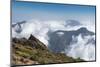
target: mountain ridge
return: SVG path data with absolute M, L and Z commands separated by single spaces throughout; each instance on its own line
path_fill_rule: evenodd
M 78 58 L 79 59 L 74 59 L 71 57 L 69 57 L 64 54 L 60 53 L 56 53 L 50 52 L 46 46 L 43 46 L 45 45 L 32 35 L 30 35 L 29 39 L 23 38 L 18 38 L 20 39 L 16 38 L 12 38 L 12 56 L 11 54 L 12 58 L 12 63 L 11 61 L 12 65 L 24 65 L 28 64 L 26 65 L 35 64 L 42 64 L 57 63 L 72 62 L 80 62 L 84 60 L 82 60 Z
M 96 34 L 92 32 L 87 30 L 85 27 L 83 27 L 77 30 L 67 31 L 65 31 L 59 30 L 54 32 L 48 33 L 49 39 L 49 49 L 52 51 L 57 52 L 61 52 L 65 50 L 67 47 L 68 49 L 68 47 L 70 44 L 72 40 L 73 35 L 75 37 L 76 37 L 80 35 L 81 35 L 83 39 L 84 37 L 89 35 L 92 36 Z M 61 32 L 60 33 L 62 32 L 64 34 L 59 35 L 61 34 L 57 34 L 57 33 Z M 92 40 L 91 39 L 91 41 L 92 41 Z

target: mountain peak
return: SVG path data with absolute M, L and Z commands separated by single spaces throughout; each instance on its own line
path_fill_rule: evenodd
M 94 33 L 90 31 L 88 31 L 88 29 L 84 27 L 81 28 L 76 31 L 79 33 L 81 33 L 85 35 L 94 35 Z
M 44 43 L 41 42 L 41 41 L 31 34 L 28 40 L 29 41 L 37 48 L 46 49 L 47 51 L 47 49 Z
M 36 38 L 31 34 L 28 40 L 36 40 Z
M 83 27 L 77 30 L 84 31 L 89 31 L 84 27 Z

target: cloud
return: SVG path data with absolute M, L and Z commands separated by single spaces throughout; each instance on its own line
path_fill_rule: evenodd
M 56 33 L 60 36 L 65 35 L 63 34 L 65 33 L 61 32 Z
M 67 31 L 76 30 L 82 27 L 85 27 L 89 30 L 93 32 L 95 32 L 95 23 L 93 24 L 90 23 L 92 22 L 86 21 L 79 22 L 82 24 L 80 25 L 70 26 L 66 26 L 66 22 L 64 21 L 56 21 L 58 20 L 54 21 L 56 20 L 46 21 L 36 20 L 32 19 L 34 20 L 30 20 L 23 24 L 21 24 L 21 29 L 23 30 L 19 33 L 18 33 L 14 30 L 18 30 L 19 29 L 15 29 L 18 27 L 14 28 L 16 27 L 12 27 L 12 37 L 23 38 L 21 37 L 29 38 L 30 34 L 32 34 L 42 42 L 48 47 L 49 43 L 48 40 L 49 42 L 48 32 L 53 32 L 59 30 Z M 88 60 L 95 60 L 95 45 L 91 43 L 86 44 L 86 42 L 90 39 L 94 37 L 89 36 L 85 36 L 87 37 L 83 39 L 81 35 L 80 35 L 76 37 L 72 36 L 74 37 L 72 37 L 73 39 L 71 43 L 71 45 L 69 49 L 65 49 L 65 53 L 68 55 L 73 57 L 76 58 L 80 57 L 81 59 Z M 61 32 L 57 34 L 62 35 L 64 34 Z
M 73 38 L 72 42 L 69 47 L 69 49 L 65 49 L 65 53 L 69 56 L 76 58 L 80 58 L 86 60 L 87 61 L 91 61 L 95 60 L 95 43 L 94 45 L 91 41 L 91 43 L 87 43 L 89 40 L 93 38 L 95 41 L 95 36 L 85 36 L 85 38 L 82 38 L 81 33 L 79 36 L 75 37 L 73 35 L 72 39 Z

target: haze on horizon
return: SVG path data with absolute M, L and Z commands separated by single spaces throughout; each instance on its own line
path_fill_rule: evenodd
M 15 23 L 20 22 L 25 20 L 25 21 L 33 19 L 35 19 L 43 21 L 59 20 L 65 21 L 69 19 L 72 19 L 80 21 L 88 21 L 94 24 L 95 22 L 95 6 L 88 6 L 76 5 L 66 4 L 62 4 L 46 3 L 30 2 L 23 2 L 17 1 L 13 1 L 12 4 L 12 23 Z

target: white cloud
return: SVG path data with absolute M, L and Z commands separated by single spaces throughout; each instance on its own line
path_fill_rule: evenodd
M 60 36 L 64 35 L 64 33 L 62 32 L 58 32 L 56 33 Z
M 85 21 L 84 23 L 83 21 L 80 23 L 84 24 L 80 26 L 72 26 L 74 27 L 69 26 L 65 26 L 66 22 L 65 24 L 65 21 L 47 21 L 33 20 L 29 20 L 29 22 L 28 20 L 26 24 L 25 22 L 22 26 L 22 32 L 20 33 L 15 32 L 16 28 L 12 28 L 12 37 L 22 38 L 21 37 L 29 38 L 30 34 L 32 34 L 47 46 L 48 46 L 49 42 L 48 43 L 49 38 L 47 34 L 48 34 L 48 31 L 55 32 L 53 31 L 61 30 L 65 31 L 76 30 L 80 28 L 81 27 L 85 27 L 89 30 L 95 32 L 95 27 L 94 25 L 96 24 L 91 24 L 91 23 L 87 21 L 87 22 Z M 87 60 L 95 60 L 95 45 L 91 44 L 89 44 L 85 45 L 85 43 L 89 40 L 87 39 L 91 39 L 91 35 L 89 38 L 89 36 L 84 39 L 80 36 L 82 35 L 77 36 L 79 37 L 74 37 L 73 35 L 73 40 L 77 40 L 77 42 L 72 44 L 72 46 L 70 46 L 70 50 L 71 51 L 66 51 L 69 50 L 69 49 L 65 49 L 65 51 L 68 55 L 73 57 L 76 58 L 80 57 L 81 58 Z M 58 33 L 59 35 L 63 35 L 63 33 L 61 32 Z
M 75 58 L 79 58 L 83 59 L 87 61 L 91 61 L 90 60 L 92 61 L 95 60 L 95 44 L 90 43 L 86 44 L 87 43 L 89 39 L 94 38 L 94 36 L 85 36 L 85 38 L 82 38 L 81 33 L 79 36 L 75 37 L 74 37 L 72 41 L 76 40 L 77 41 L 71 44 L 69 49 L 65 49 L 66 54 L 69 56 L 71 56 Z

